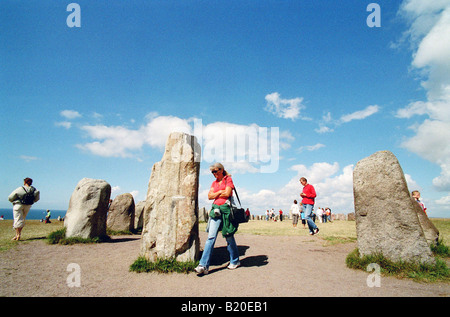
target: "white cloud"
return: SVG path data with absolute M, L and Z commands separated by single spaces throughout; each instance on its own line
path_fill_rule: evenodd
M 318 144 L 307 146 L 303 146 L 299 148 L 299 151 L 307 150 L 308 151 L 315 151 L 320 149 L 321 148 L 325 147 L 325 145 L 320 143 L 316 143 Z
M 95 155 L 106 157 L 134 157 L 136 152 L 141 150 L 144 145 L 163 149 L 168 137 L 171 132 L 175 131 L 191 133 L 191 128 L 188 120 L 186 120 L 171 116 L 167 116 L 153 117 L 153 115 L 147 123 L 136 130 L 131 129 L 121 126 L 114 126 L 96 125 L 92 126 L 86 125 L 80 128 L 87 132 L 88 136 L 99 141 L 83 144 L 78 144 L 77 147 L 83 150 L 90 152 Z
M 260 172 L 264 169 L 273 167 L 277 170 L 280 157 L 279 153 L 280 147 L 286 149 L 290 147 L 289 142 L 295 138 L 287 131 L 280 133 L 278 128 L 271 128 L 261 127 L 255 124 L 243 125 L 225 122 L 215 122 L 202 127 L 202 145 L 203 149 L 202 156 L 202 160 L 208 163 L 219 161 L 235 168 L 235 170 L 251 172 Z
M 70 120 L 72 119 L 76 119 L 77 118 L 82 117 L 82 116 L 79 112 L 72 110 L 64 110 L 60 112 L 60 115 Z
M 274 92 L 265 96 L 267 103 L 265 110 L 275 115 L 280 118 L 289 119 L 294 120 L 299 118 L 300 114 L 300 110 L 306 108 L 302 104 L 303 98 L 285 99 L 280 98 L 280 94 L 278 92 Z
M 140 130 L 131 130 L 121 126 L 112 126 L 110 127 L 102 125 L 97 125 L 93 126 L 84 126 L 80 128 L 85 131 L 86 131 L 91 138 L 101 140 L 84 144 L 83 145 L 79 144 L 76 146 L 81 149 L 86 150 L 96 155 L 106 157 L 133 157 L 131 151 L 140 149 L 144 143 L 144 136 Z
M 38 157 L 31 156 L 25 155 L 20 155 L 20 159 L 25 160 L 23 161 L 30 162 L 36 160 L 38 160 Z
M 450 193 L 446 196 L 444 196 L 434 202 L 438 205 L 439 205 L 439 208 L 442 209 L 446 210 L 450 210 Z
M 78 148 L 103 157 L 135 157 L 146 146 L 163 150 L 170 132 L 176 131 L 194 134 L 202 148 L 202 161 L 208 163 L 216 161 L 229 164 L 236 171 L 249 173 L 262 172 L 268 172 L 278 169 L 278 163 L 281 157 L 279 153 L 280 149 L 288 149 L 294 138 L 288 131 L 279 132 L 279 128 L 270 128 L 260 127 L 256 124 L 242 125 L 225 122 L 216 122 L 203 126 L 200 119 L 183 119 L 171 116 L 162 116 L 152 113 L 145 118 L 149 121 L 138 129 L 132 129 L 121 126 L 89 125 L 82 126 L 80 129 L 86 132 L 88 136 L 96 141 L 83 144 L 77 144 Z
M 415 135 L 402 143 L 403 147 L 436 164 L 441 167 L 441 175 L 433 179 L 433 184 L 436 189 L 444 191 L 450 190 L 450 132 L 450 5 L 450 1 L 437 0 L 433 1 L 421 0 L 407 0 L 402 4 L 401 12 L 408 20 L 410 26 L 407 33 L 413 48 L 413 55 L 412 66 L 421 72 L 425 79 L 422 83 L 427 92 L 427 101 L 416 101 L 397 111 L 397 118 L 410 118 L 416 115 L 424 115 L 428 117 L 421 123 L 415 126 Z
M 345 123 L 350 122 L 354 120 L 362 120 L 367 118 L 380 111 L 380 107 L 377 105 L 370 105 L 362 110 L 356 111 L 352 113 L 348 114 L 342 115 L 340 119 L 337 120 L 332 118 L 330 111 L 326 113 L 319 122 L 319 127 L 313 130 L 320 134 L 334 132 L 334 128 L 329 127 L 332 126 L 337 127 Z
M 111 189 L 111 194 L 118 194 L 116 193 L 120 192 L 121 189 L 120 186 L 113 186 Z
M 408 188 L 410 192 L 414 190 L 418 190 L 421 191 L 422 189 L 420 185 L 414 180 L 412 179 L 411 175 L 405 173 L 404 175 L 407 182 Z
M 361 120 L 366 118 L 378 112 L 379 110 L 379 106 L 375 105 L 371 105 L 369 106 L 363 110 L 358 111 L 345 115 L 342 116 L 340 120 L 343 123 L 347 123 L 354 120 Z
M 56 121 L 55 126 L 62 127 L 67 128 L 65 129 L 70 129 L 72 124 L 72 123 L 68 121 L 64 121 L 62 122 L 57 122 Z
M 335 130 L 333 129 L 328 127 L 321 124 L 322 125 L 318 126 L 320 127 L 313 130 L 320 134 L 332 132 Z

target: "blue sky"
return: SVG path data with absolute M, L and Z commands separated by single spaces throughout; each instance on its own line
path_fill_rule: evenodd
M 305 175 L 318 191 L 317 206 L 329 207 L 335 212 L 353 212 L 352 169 L 358 161 L 380 150 L 390 150 L 398 157 L 411 188 L 420 190 L 431 217 L 448 217 L 450 206 L 450 1 L 436 0 L 377 1 L 381 9 L 381 27 L 368 27 L 367 22 L 369 1 L 354 0 L 342 1 L 186 1 L 75 1 L 80 7 L 81 27 L 68 27 L 66 20 L 71 12 L 65 10 L 71 1 L 4 1 L 0 2 L 0 110 L 0 142 L 1 208 L 11 208 L 6 198 L 27 176 L 32 178 L 42 197 L 36 208 L 65 209 L 77 182 L 84 177 L 106 179 L 113 188 L 113 196 L 130 191 L 138 201 L 145 198 L 152 165 L 161 159 L 165 142 L 171 130 L 193 131 L 195 122 L 202 122 L 202 146 L 216 142 L 217 130 L 238 135 L 242 129 L 279 128 L 278 169 L 271 173 L 261 173 L 262 162 L 222 162 L 232 175 L 244 205 L 257 214 L 271 208 L 287 210 L 301 190 L 298 178 Z M 213 179 L 208 168 L 211 162 L 203 160 L 200 181 L 200 206 L 207 205 L 206 194 Z

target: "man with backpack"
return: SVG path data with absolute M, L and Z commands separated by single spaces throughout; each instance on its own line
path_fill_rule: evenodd
M 21 232 L 23 228 L 25 223 L 25 219 L 32 205 L 40 199 L 40 193 L 35 187 L 31 186 L 33 181 L 31 178 L 24 178 L 24 186 L 18 188 L 11 193 L 8 198 L 13 205 L 13 212 L 14 218 L 13 227 L 16 231 L 16 235 L 12 240 L 16 241 L 20 240 Z

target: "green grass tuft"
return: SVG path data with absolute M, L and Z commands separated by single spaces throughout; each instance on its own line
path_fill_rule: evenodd
M 394 276 L 400 278 L 410 278 L 418 282 L 439 282 L 443 281 L 446 282 L 450 281 L 450 271 L 445 262 L 437 256 L 435 264 L 429 264 L 409 262 L 400 261 L 396 262 L 385 258 L 382 254 L 366 255 L 361 257 L 357 248 L 346 257 L 346 265 L 350 268 L 363 270 L 365 271 L 369 264 L 376 263 L 380 266 L 381 274 L 387 276 Z
M 58 244 L 67 245 L 83 243 L 97 243 L 106 242 L 110 240 L 109 236 L 90 238 L 72 237 L 66 238 L 65 234 L 66 232 L 66 228 L 62 228 L 62 229 L 55 231 L 51 233 L 47 236 L 47 242 L 50 244 Z
M 135 272 L 140 273 L 147 272 L 170 273 L 174 272 L 179 273 L 188 273 L 193 272 L 195 268 L 198 264 L 198 261 L 193 261 L 181 262 L 177 261 L 173 258 L 167 259 L 158 259 L 154 262 L 150 261 L 143 256 L 139 256 L 137 260 L 131 265 L 129 270 Z

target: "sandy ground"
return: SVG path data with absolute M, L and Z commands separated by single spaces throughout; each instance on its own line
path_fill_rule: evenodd
M 117 236 L 109 243 L 64 246 L 60 245 L 48 245 L 43 239 L 20 244 L 15 248 L 0 253 L 0 296 L 94 296 L 207 297 L 219 297 L 336 296 L 397 296 L 450 297 L 450 283 L 429 284 L 381 276 L 380 287 L 368 287 L 367 282 L 370 273 L 346 268 L 345 259 L 348 253 L 357 246 L 353 243 L 342 244 L 331 246 L 323 246 L 323 241 L 316 237 L 279 237 L 238 234 L 236 238 L 239 248 L 242 267 L 235 270 L 227 270 L 228 256 L 225 239 L 218 237 L 209 274 L 204 276 L 198 276 L 194 273 L 186 274 L 129 273 L 129 267 L 139 255 L 140 243 L 140 236 Z M 81 270 L 81 287 L 68 287 L 67 280 L 72 272 L 67 270 L 70 263 L 77 263 Z M 202 248 L 207 234 L 201 231 L 201 244 Z

